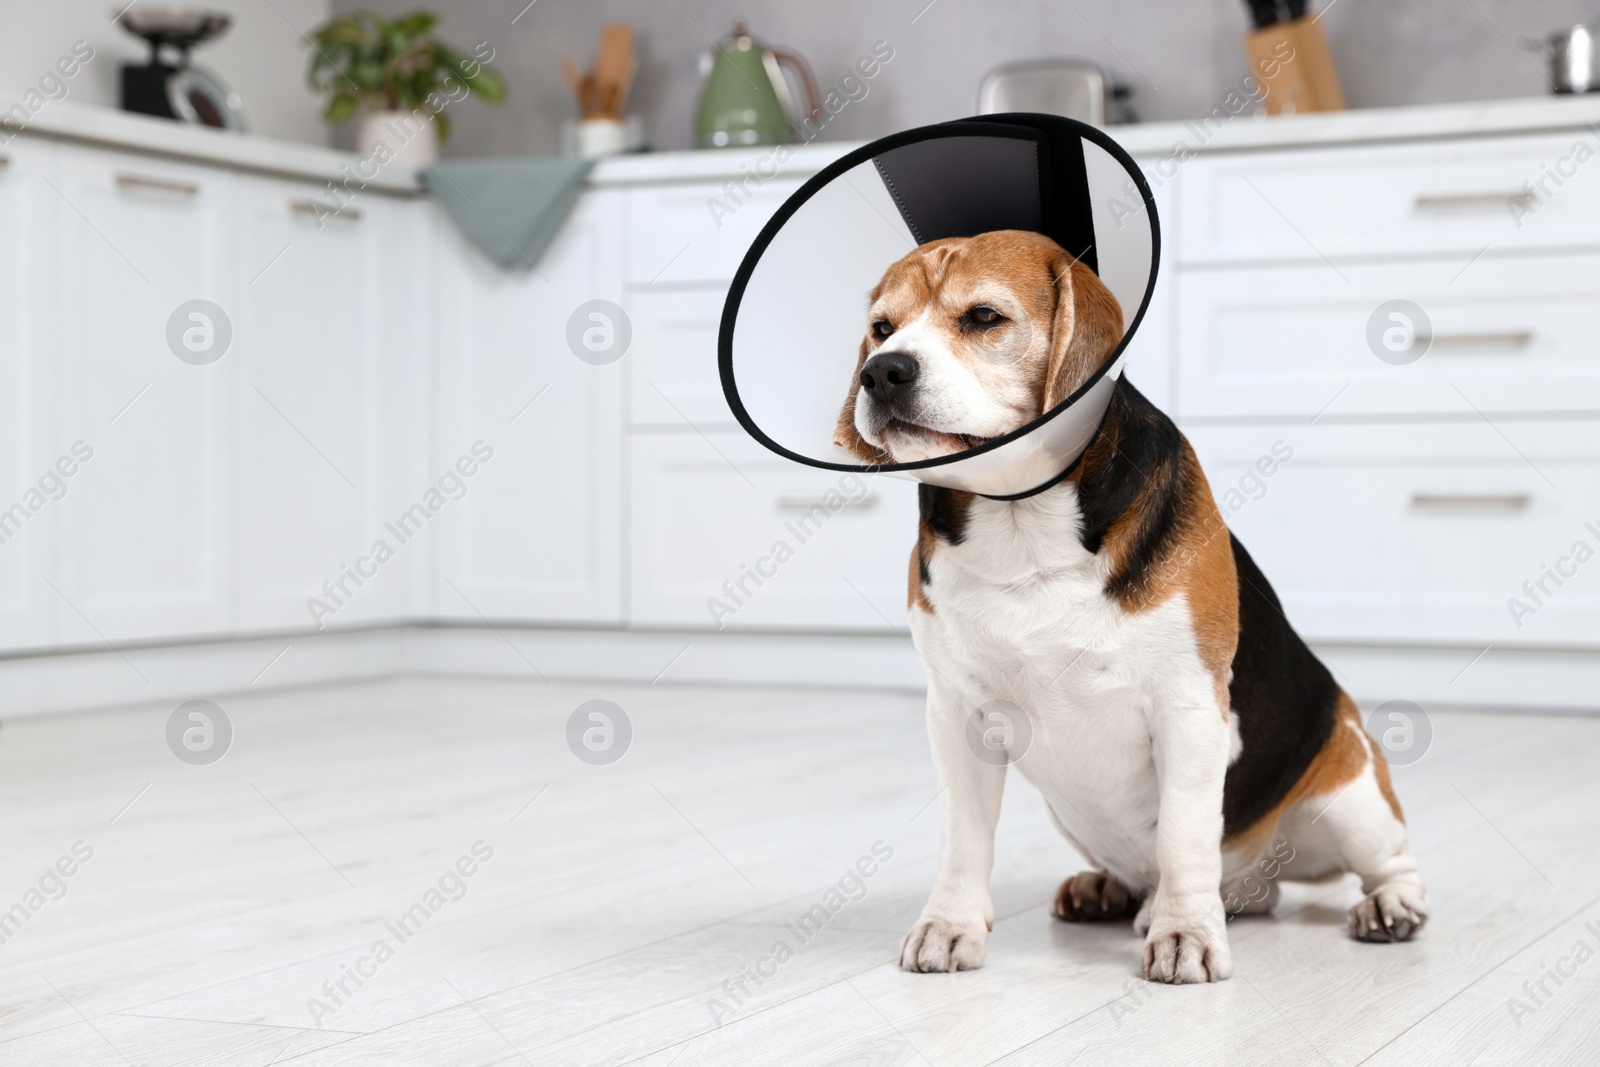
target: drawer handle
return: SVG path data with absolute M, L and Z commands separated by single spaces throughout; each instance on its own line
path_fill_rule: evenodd
M 1530 346 L 1534 337 L 1533 332 L 1528 330 L 1517 331 L 1446 334 L 1434 334 L 1430 339 L 1418 338 L 1416 343 L 1421 344 L 1427 339 L 1431 344 L 1431 350 L 1446 349 L 1462 350 L 1467 349 L 1498 350 L 1521 350 Z
M 298 214 L 310 215 L 320 221 L 324 219 L 334 219 L 352 223 L 360 220 L 361 212 L 357 209 L 348 207 L 340 208 L 331 208 L 317 201 L 308 198 L 304 199 L 291 200 L 289 205 L 292 211 Z
M 1447 213 L 1510 210 L 1518 207 L 1529 208 L 1536 206 L 1536 200 L 1532 194 L 1524 190 L 1470 194 L 1442 194 L 1417 196 L 1414 202 L 1415 210 L 1423 212 Z
M 1476 494 L 1457 494 L 1416 492 L 1411 499 L 1412 509 L 1427 511 L 1517 513 L 1527 509 L 1532 498 L 1530 493 Z
M 115 175 L 115 182 L 118 187 L 127 190 L 147 190 L 189 197 L 198 196 L 201 187 L 194 183 L 170 179 L 150 177 L 126 172 L 120 172 Z
M 815 507 L 829 507 L 831 503 L 823 493 L 785 493 L 778 497 L 778 507 L 784 509 L 809 510 Z M 877 502 L 877 494 L 868 493 L 856 499 L 843 498 L 843 507 L 871 507 Z

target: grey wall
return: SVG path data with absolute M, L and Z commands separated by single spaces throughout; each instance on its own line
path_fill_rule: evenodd
M 888 41 L 896 53 L 863 100 L 849 105 L 822 135 L 826 139 L 858 139 L 970 113 L 982 74 L 997 63 L 1042 56 L 1088 57 L 1137 89 L 1136 107 L 1145 119 L 1187 118 L 1213 109 L 1244 73 L 1240 39 L 1247 29 L 1244 0 L 933 0 L 785 0 L 537 0 L 524 10 L 525 0 L 432 0 L 443 14 L 442 33 L 458 44 L 490 43 L 513 94 L 499 110 L 468 102 L 457 109 L 452 156 L 557 152 L 561 120 L 575 111 L 560 74 L 560 58 L 570 52 L 587 66 L 604 23 L 628 20 L 639 31 L 642 64 L 632 100 L 657 148 L 688 148 L 698 87 L 697 58 L 742 15 L 760 39 L 801 50 L 824 83 L 838 80 L 878 39 Z M 1537 62 L 1510 43 L 1594 15 L 1600 0 L 1332 0 L 1315 0 L 1353 107 L 1536 95 L 1547 90 Z M 373 8 L 396 12 L 426 5 L 429 0 L 332 0 L 333 11 Z
M 300 36 L 332 11 L 372 8 L 397 12 L 430 5 L 444 12 L 443 34 L 462 45 L 489 41 L 512 88 L 512 99 L 499 110 L 469 102 L 454 110 L 458 133 L 447 151 L 454 155 L 550 154 L 558 149 L 560 124 L 574 110 L 560 74 L 560 56 L 572 53 L 587 64 L 605 22 L 630 21 L 639 30 L 642 65 L 633 96 L 653 144 L 665 148 L 688 147 L 698 86 L 697 59 L 741 15 L 762 39 L 805 53 L 824 83 L 835 81 L 879 39 L 889 42 L 896 54 L 862 101 L 850 104 L 823 133 L 824 139 L 857 139 L 969 113 L 983 72 L 1001 62 L 1048 55 L 1091 58 L 1137 89 L 1137 107 L 1145 118 L 1185 118 L 1211 110 L 1244 73 L 1239 40 L 1246 28 L 1243 0 L 934 0 L 745 0 L 737 6 L 725 0 L 537 0 L 518 18 L 528 0 L 331 0 L 206 0 L 236 16 L 234 29 L 198 57 L 242 92 L 257 132 L 298 140 L 323 141 L 316 102 L 302 84 L 306 47 Z M 1594 14 L 1600 0 L 1332 0 L 1312 0 L 1320 10 L 1353 107 L 1533 95 L 1545 90 L 1537 62 L 1509 43 Z M 141 46 L 110 25 L 105 0 L 0 0 L 0 109 L 11 102 L 79 38 L 93 42 L 100 55 L 71 86 L 73 101 L 115 106 L 115 61 L 140 54 Z

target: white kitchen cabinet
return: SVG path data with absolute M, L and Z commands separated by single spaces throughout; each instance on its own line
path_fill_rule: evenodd
M 1174 365 L 1175 356 L 1174 303 L 1177 286 L 1177 189 L 1170 177 L 1162 177 L 1162 168 L 1146 164 L 1146 176 L 1152 188 L 1162 233 L 1161 257 L 1155 286 L 1145 314 L 1127 347 L 1124 374 L 1154 405 L 1170 414 L 1175 412 Z M 1124 308 L 1124 326 L 1130 325 L 1137 308 Z
M 622 619 L 623 360 L 599 364 L 580 359 L 568 342 L 569 321 L 580 315 L 580 330 L 594 323 L 580 307 L 598 299 L 620 306 L 623 298 L 621 193 L 605 192 L 584 196 L 534 271 L 508 274 L 468 247 L 441 218 L 436 221 L 437 400 L 439 435 L 426 478 L 436 481 L 463 460 L 470 461 L 475 442 L 494 453 L 465 480 L 461 498 L 447 501 L 435 519 L 440 537 L 434 612 L 443 618 L 473 622 L 507 619 L 616 624 Z
M 717 629 L 786 628 L 833 630 L 905 630 L 908 566 L 918 527 L 916 483 L 886 475 L 871 476 L 806 467 L 771 453 L 740 431 L 639 434 L 631 441 L 635 481 L 630 530 L 630 621 L 638 624 Z
M 747 181 L 741 189 L 735 181 L 683 184 L 671 183 L 628 190 L 628 281 L 637 286 L 725 285 L 731 281 L 748 248 L 772 214 L 804 183 L 802 178 L 784 176 L 764 182 Z
M 1422 143 L 1219 154 L 1185 163 L 1182 174 L 1180 259 L 1185 263 L 1236 263 L 1284 260 L 1315 262 L 1373 256 L 1476 255 L 1491 247 L 1499 252 L 1592 246 L 1600 241 L 1600 216 L 1592 208 L 1600 189 L 1600 172 L 1585 163 L 1594 150 L 1587 130 L 1526 136 L 1469 138 Z
M 1182 275 L 1179 326 L 1185 343 L 1178 376 L 1187 418 L 1283 418 L 1444 415 L 1479 419 L 1479 412 L 1545 413 L 1600 412 L 1600 362 L 1595 359 L 1594 326 L 1600 299 L 1600 255 L 1462 257 L 1406 263 L 1357 263 L 1341 266 L 1342 278 L 1324 264 L 1194 271 Z
M 630 425 L 678 430 L 689 424 L 702 427 L 736 428 L 737 423 L 723 393 L 717 362 L 718 333 L 727 291 L 721 287 L 670 292 L 638 291 L 632 295 L 630 306 L 635 343 L 628 367 Z
M 1430 425 L 1425 432 L 1404 424 L 1360 426 L 1296 425 L 1186 429 L 1230 527 L 1243 542 L 1281 598 L 1289 618 L 1303 634 L 1318 640 L 1362 644 L 1470 643 L 1477 647 L 1580 646 L 1600 639 L 1600 511 L 1600 422 L 1576 424 L 1509 422 L 1497 427 L 1482 422 Z
M 411 204 L 378 195 L 361 198 L 336 216 L 317 212 L 311 198 L 327 201 L 326 190 L 301 183 L 243 176 L 240 181 L 241 257 L 233 352 L 228 357 L 238 396 L 237 440 L 239 624 L 246 631 L 368 622 L 406 614 L 408 574 L 427 565 L 426 552 L 400 541 L 388 527 L 422 491 L 417 475 L 426 459 L 426 419 L 413 386 L 426 378 L 426 232 Z
M 233 271 L 238 245 L 234 206 L 237 177 L 230 171 L 155 158 L 145 158 L 62 144 L 57 149 L 55 224 L 56 254 L 48 306 L 56 327 L 53 347 L 58 403 L 53 438 L 67 442 L 82 439 L 94 451 L 55 512 L 60 526 L 58 640 L 78 646 L 160 637 L 215 634 L 231 628 L 234 555 L 230 516 L 233 487 L 230 440 L 235 411 L 228 356 L 205 366 L 181 360 L 168 343 L 169 320 L 182 304 L 198 299 L 238 308 Z M 207 327 L 214 345 L 222 338 L 221 324 L 185 320 L 180 329 L 201 329 L 191 340 L 202 345 Z
M 760 226 L 833 149 L 816 146 L 789 172 L 729 196 L 741 156 L 606 160 L 537 270 L 510 274 L 482 260 L 424 198 L 362 191 L 344 217 L 319 218 L 303 202 L 328 193 L 318 180 L 263 176 L 261 155 L 228 156 L 245 141 L 220 138 L 213 163 L 38 138 L 29 130 L 0 150 L 0 521 L 78 439 L 94 453 L 0 545 L 0 651 L 311 629 L 310 598 L 332 608 L 331 627 L 404 619 L 641 628 L 878 632 L 903 627 L 907 560 L 916 531 L 915 484 L 884 476 L 853 482 L 770 455 L 734 425 L 716 373 L 716 338 L 726 288 Z M 1161 170 L 1175 130 L 1118 130 L 1153 173 L 1164 233 L 1161 280 L 1129 355 L 1128 378 L 1184 425 L 1227 512 L 1309 639 L 1380 646 L 1600 647 L 1600 599 L 1587 563 L 1558 587 L 1545 575 L 1588 536 L 1600 487 L 1600 390 L 1586 337 L 1597 303 L 1596 179 L 1586 167 L 1530 212 L 1511 213 L 1523 184 L 1559 164 L 1581 127 L 1440 140 L 1359 145 L 1382 123 L 1371 115 L 1316 119 L 1355 130 L 1326 144 L 1261 141 L 1263 123 L 1239 146 L 1222 135 L 1193 160 Z M 1366 344 L 1367 317 L 1389 299 L 1412 299 L 1431 316 L 1434 349 L 1410 365 L 1381 361 Z M 172 313 L 197 298 L 219 304 L 233 335 L 217 362 L 180 358 L 167 339 Z M 594 326 L 595 300 L 621 306 L 632 346 L 615 362 L 575 350 L 568 333 Z M 1516 620 L 1507 602 L 1541 579 L 1556 590 Z M 1279 440 L 1295 452 L 1257 486 L 1258 464 Z M 308 175 L 336 165 L 308 149 Z
M 49 267 L 54 247 L 51 221 L 56 205 L 48 181 L 54 157 L 53 144 L 21 139 L 0 147 L 0 649 L 46 646 L 54 639 L 52 623 L 55 596 L 46 583 L 57 522 L 56 497 L 74 491 L 74 480 L 51 472 L 58 452 L 70 455 L 71 440 L 60 435 L 50 412 L 51 399 L 49 350 L 52 319 L 48 313 Z

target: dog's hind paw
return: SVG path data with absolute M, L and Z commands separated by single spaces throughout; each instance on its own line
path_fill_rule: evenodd
M 1067 878 L 1059 887 L 1052 909 L 1052 916 L 1063 921 L 1102 921 L 1128 918 L 1138 912 L 1141 898 L 1105 871 L 1086 871 Z
M 1422 895 L 1409 886 L 1390 884 L 1376 889 L 1348 911 L 1348 928 L 1351 936 L 1357 940 L 1382 943 L 1406 941 L 1414 937 L 1426 922 L 1428 911 Z

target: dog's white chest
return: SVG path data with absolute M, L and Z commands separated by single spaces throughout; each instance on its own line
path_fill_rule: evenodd
M 1043 793 L 1058 821 L 1072 838 L 1131 885 L 1155 872 L 1155 831 L 1159 792 L 1151 748 L 1150 717 L 1176 679 L 1201 670 L 1188 613 L 1180 599 L 1131 615 L 1104 593 L 1105 562 L 1082 548 L 1075 535 L 1078 505 L 1069 486 L 1014 506 L 980 499 L 973 503 L 962 545 L 940 545 L 929 562 L 931 614 L 913 611 L 913 631 L 930 673 L 930 682 L 956 694 L 955 712 L 967 717 L 991 701 L 1007 701 L 1023 711 L 1028 748 L 1015 765 Z

